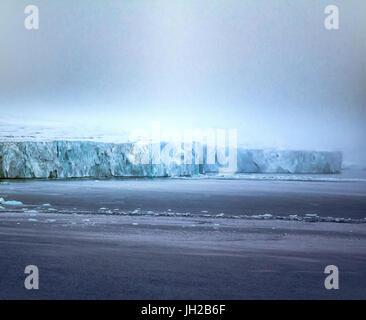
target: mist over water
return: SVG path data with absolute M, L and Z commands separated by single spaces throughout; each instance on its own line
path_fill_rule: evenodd
M 70 126 L 93 133 L 90 128 L 98 127 L 98 132 L 128 132 L 137 128 L 150 129 L 152 121 L 160 121 L 162 129 L 221 128 L 237 128 L 239 143 L 252 148 L 273 148 L 335 150 L 343 151 L 346 162 L 366 166 L 366 21 L 363 16 L 366 11 L 366 2 L 357 0 L 332 0 L 331 4 L 338 5 L 340 12 L 340 29 L 331 31 L 324 29 L 324 8 L 331 3 L 315 0 L 281 1 L 277 0 L 223 1 L 195 0 L 176 1 L 146 0 L 90 2 L 85 0 L 54 2 L 39 0 L 34 3 L 40 9 L 40 28 L 36 32 L 24 29 L 24 9 L 30 2 L 5 0 L 0 3 L 1 38 L 0 65 L 0 103 L 1 121 L 56 127 Z

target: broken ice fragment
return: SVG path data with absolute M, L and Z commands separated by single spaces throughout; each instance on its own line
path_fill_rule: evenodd
M 24 213 L 33 214 L 35 214 L 39 212 L 36 210 L 25 210 Z
M 272 214 L 263 214 L 263 218 L 266 219 L 272 218 L 273 217 Z
M 305 221 L 308 222 L 316 222 L 320 220 L 320 219 L 317 214 L 305 214 Z
M 3 203 L 3 204 L 8 205 L 23 205 L 23 203 L 19 201 L 6 201 L 4 202 Z

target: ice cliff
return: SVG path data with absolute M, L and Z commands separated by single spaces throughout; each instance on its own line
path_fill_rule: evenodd
M 174 163 L 146 164 L 138 163 L 145 155 L 132 143 L 121 143 L 123 144 L 83 141 L 70 141 L 36 142 L 18 141 L 20 142 L 0 142 L 0 178 L 64 178 L 87 177 L 125 177 L 129 176 L 140 177 L 187 176 L 218 172 L 219 166 L 214 164 L 182 164 Z M 342 154 L 338 152 L 263 150 L 251 150 L 239 148 L 237 152 L 237 173 L 335 173 L 340 171 L 342 162 Z M 150 161 L 151 159 L 151 151 L 148 155 Z

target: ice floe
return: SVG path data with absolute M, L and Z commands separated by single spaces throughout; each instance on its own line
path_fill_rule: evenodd
M 19 201 L 11 200 L 13 201 L 5 201 L 1 203 L 5 205 L 16 206 L 23 205 L 23 203 Z

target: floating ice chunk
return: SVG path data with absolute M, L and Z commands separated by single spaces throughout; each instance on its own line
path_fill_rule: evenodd
M 262 219 L 262 216 L 260 215 L 252 215 L 251 217 L 254 219 Z
M 272 214 L 264 214 L 261 216 L 265 219 L 271 219 L 273 217 Z
M 24 213 L 32 214 L 36 214 L 39 212 L 36 210 L 25 210 Z
M 10 183 L 6 181 L 2 181 L 1 183 L 0 181 L 0 185 L 9 185 Z
M 224 213 L 219 213 L 221 214 L 217 214 L 216 217 L 223 217 L 224 215 Z
M 316 222 L 320 220 L 320 219 L 317 214 L 305 214 L 305 221 L 308 222 Z
M 58 210 L 53 208 L 49 208 L 46 210 L 54 212 L 55 211 L 56 211 Z
M 136 209 L 130 213 L 134 214 L 137 214 L 141 211 L 139 209 Z
M 32 218 L 28 219 L 29 222 L 36 222 L 39 220 Z
M 52 223 L 57 221 L 54 219 L 47 219 L 47 222 Z
M 4 198 L 0 198 L 0 204 L 3 204 L 5 202 Z
M 19 201 L 6 201 L 4 202 L 3 203 L 3 204 L 8 205 L 23 205 L 23 203 Z
M 52 205 L 49 203 L 45 203 L 41 205 L 45 207 L 49 207 Z
M 208 211 L 206 210 L 202 210 L 201 213 L 208 213 Z
M 132 225 L 137 226 L 135 225 L 140 225 L 137 223 L 132 223 Z

